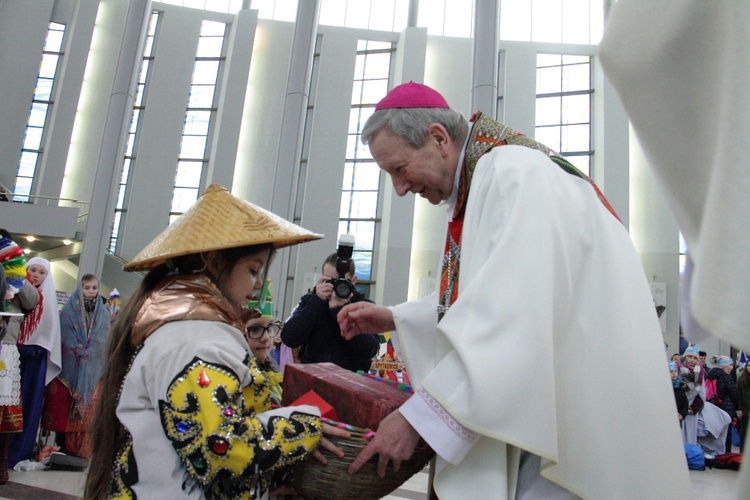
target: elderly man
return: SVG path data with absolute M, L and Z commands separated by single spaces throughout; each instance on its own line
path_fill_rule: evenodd
M 642 267 L 625 228 L 591 180 L 550 149 L 477 112 L 468 123 L 434 89 L 410 82 L 393 89 L 378 105 L 361 133 L 379 167 L 390 175 L 397 194 L 415 193 L 448 209 L 449 218 L 439 295 L 389 308 L 367 304 L 348 305 L 338 315 L 344 337 L 396 329 L 395 342 L 408 368 L 416 395 L 381 422 L 376 436 L 349 467 L 353 474 L 374 454 L 379 454 L 378 471 L 383 476 L 390 461 L 395 469 L 410 456 L 421 435 L 438 454 L 433 487 L 439 498 L 677 498 L 689 484 L 679 431 L 676 424 L 660 329 Z

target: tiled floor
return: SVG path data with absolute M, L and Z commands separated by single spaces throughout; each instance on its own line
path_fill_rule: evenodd
M 32 471 L 26 472 L 10 471 L 10 483 L 0 487 L 0 499 L 19 499 L 72 500 L 80 498 L 83 492 L 83 486 L 86 474 L 78 472 L 52 471 Z M 723 470 L 708 470 L 702 471 L 691 471 L 690 476 L 693 487 L 693 495 L 690 500 L 722 500 L 735 498 L 733 494 L 737 484 L 738 472 Z M 428 479 L 427 468 L 421 472 L 416 474 L 398 489 L 384 498 L 388 500 L 399 500 L 403 499 L 420 500 L 426 500 Z

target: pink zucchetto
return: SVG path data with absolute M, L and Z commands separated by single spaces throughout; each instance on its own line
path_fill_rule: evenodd
M 375 110 L 398 108 L 449 108 L 448 104 L 441 94 L 429 87 L 419 83 L 409 82 L 398 86 L 389 91 L 385 97 L 376 105 Z

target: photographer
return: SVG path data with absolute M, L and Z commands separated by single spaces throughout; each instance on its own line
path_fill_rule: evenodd
M 344 305 L 364 301 L 371 302 L 354 288 L 356 281 L 354 260 L 349 257 L 341 262 L 346 273 L 342 276 L 337 269 L 340 251 L 328 256 L 323 263 L 322 274 L 315 287 L 302 298 L 285 323 L 281 335 L 283 343 L 292 348 L 300 347 L 299 358 L 302 363 L 332 362 L 341 367 L 352 371 L 369 370 L 372 357 L 378 353 L 379 343 L 377 334 L 364 335 L 358 336 L 348 341 L 342 338 L 336 315 Z M 334 283 L 337 290 L 342 297 L 334 293 Z

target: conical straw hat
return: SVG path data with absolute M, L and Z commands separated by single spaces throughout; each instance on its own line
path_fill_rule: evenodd
M 217 184 L 212 184 L 194 204 L 150 243 L 130 262 L 123 267 L 125 271 L 147 270 L 165 262 L 169 258 L 196 253 L 237 247 L 272 243 L 275 247 L 279 248 L 322 238 L 323 236 L 307 230 L 247 201 L 239 199 Z

